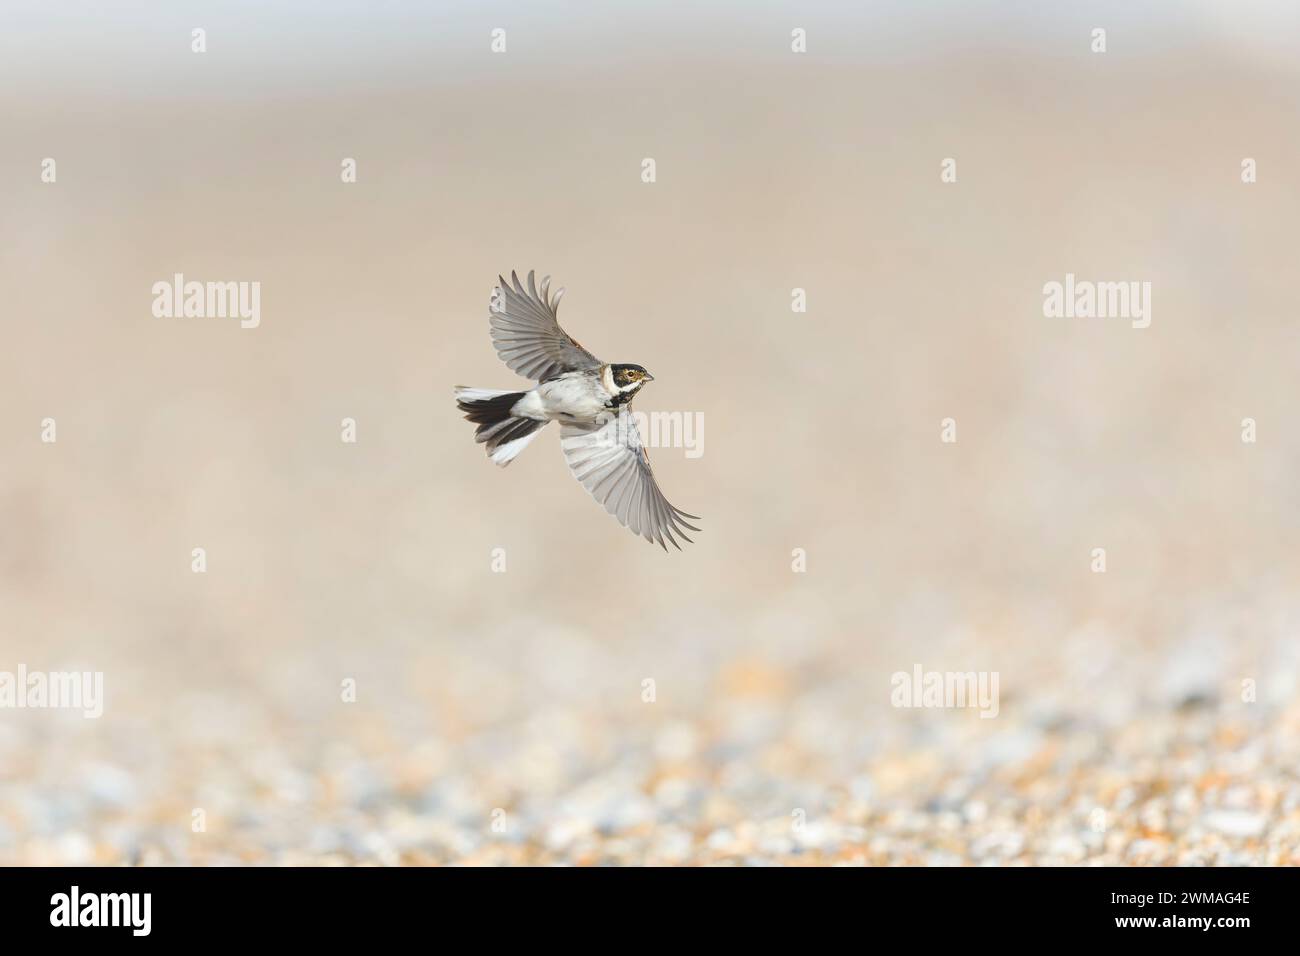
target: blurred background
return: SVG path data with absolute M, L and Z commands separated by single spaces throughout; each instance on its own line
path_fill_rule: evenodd
M 1300 863 L 1300 750 L 1295 227 L 1300 208 L 1300 12 L 1279 2 L 1043 3 L 283 3 L 16 3 L 0 11 L 0 268 L 5 346 L 0 352 L 0 669 L 103 671 L 105 714 L 0 709 L 0 864 Z M 565 327 L 602 359 L 642 363 L 657 376 L 636 407 L 703 414 L 703 457 L 655 450 L 656 476 L 671 502 L 703 519 L 696 544 L 667 554 L 622 530 L 568 474 L 551 427 L 506 471 L 491 466 L 453 405 L 451 385 L 522 386 L 496 358 L 487 333 L 487 301 L 498 272 L 552 274 Z M 261 327 L 226 319 L 154 318 L 151 285 L 178 272 L 193 280 L 261 282 Z M 1044 318 L 1042 286 L 1065 277 L 1151 282 L 1152 321 Z M 891 707 L 891 674 L 915 668 L 999 674 L 999 713 Z M 791 53 L 792 29 L 807 30 L 807 54 Z M 1241 183 L 1244 158 L 1257 160 L 1258 183 Z M 340 441 L 341 419 L 356 419 L 357 442 Z M 42 419 L 57 420 L 57 443 L 41 442 Z

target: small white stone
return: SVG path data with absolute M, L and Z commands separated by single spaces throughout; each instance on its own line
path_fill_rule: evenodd
M 1215 811 L 1206 815 L 1204 822 L 1212 829 L 1227 836 L 1247 838 L 1260 836 L 1263 832 L 1267 822 L 1261 814 L 1237 811 Z

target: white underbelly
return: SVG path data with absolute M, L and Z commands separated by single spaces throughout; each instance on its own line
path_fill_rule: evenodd
M 528 417 L 544 418 L 548 420 L 561 420 L 592 421 L 605 411 L 606 397 L 589 376 L 575 376 L 560 378 L 540 385 L 516 405 L 516 413 L 528 401 L 527 410 Z

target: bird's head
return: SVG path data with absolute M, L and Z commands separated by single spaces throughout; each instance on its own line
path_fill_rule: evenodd
M 610 378 L 614 389 L 621 394 L 635 393 L 646 383 L 653 380 L 653 376 L 642 366 L 634 364 L 612 364 L 610 368 Z

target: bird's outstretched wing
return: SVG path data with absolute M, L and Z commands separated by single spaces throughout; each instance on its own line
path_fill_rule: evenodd
M 595 367 L 603 364 L 573 339 L 559 326 L 556 314 L 563 288 L 552 297 L 549 293 L 549 275 L 542 280 L 540 293 L 535 283 L 534 272 L 529 271 L 526 290 L 514 271 L 511 277 L 513 285 L 500 276 L 489 308 L 491 336 L 500 356 L 511 370 L 536 381 L 543 381 L 563 372 Z
M 699 519 L 671 506 L 658 487 L 633 419 L 625 413 L 594 423 L 562 424 L 561 446 L 572 473 L 607 511 L 633 532 L 665 548 L 664 538 L 680 549 L 673 532 L 690 542 L 683 529 L 700 530 L 682 519 Z

